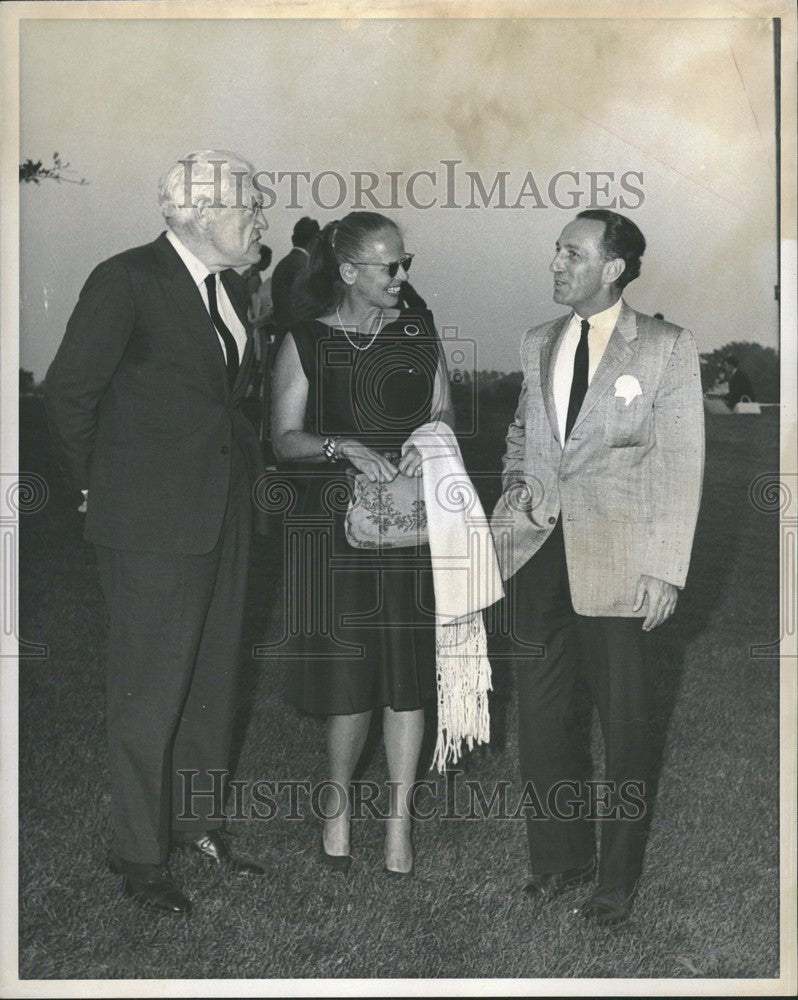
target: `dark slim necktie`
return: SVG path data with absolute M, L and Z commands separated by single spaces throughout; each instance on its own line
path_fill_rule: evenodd
M 210 274 L 204 279 L 207 290 L 209 311 L 214 325 L 222 339 L 226 350 L 228 378 L 231 388 L 235 381 L 239 367 L 239 358 L 237 344 L 231 332 L 224 322 L 218 310 L 216 291 L 216 274 Z
M 572 380 L 566 422 L 565 436 L 567 440 L 578 415 L 586 393 L 588 385 L 589 355 L 588 340 L 588 333 L 590 326 L 588 320 L 581 320 L 581 334 L 575 354 Z

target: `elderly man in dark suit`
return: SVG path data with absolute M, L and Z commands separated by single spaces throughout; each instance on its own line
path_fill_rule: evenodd
M 503 474 L 504 491 L 491 520 L 505 577 L 512 577 L 512 624 L 518 698 L 519 749 L 522 778 L 534 786 L 536 807 L 528 817 L 527 832 L 532 873 L 525 886 L 528 895 L 543 902 L 594 877 L 596 865 L 591 818 L 602 818 L 598 887 L 583 905 L 583 915 L 605 925 L 627 919 L 644 857 L 645 785 L 650 777 L 650 689 L 643 638 L 672 615 L 686 577 L 700 499 L 704 451 L 702 395 L 698 356 L 690 331 L 632 310 L 622 298 L 623 289 L 638 275 L 646 241 L 634 222 L 609 210 L 587 210 L 564 228 L 551 265 L 555 302 L 571 307 L 566 315 L 526 332 L 521 349 L 524 383 L 515 418 L 508 431 Z M 575 680 L 581 671 L 598 709 L 606 753 L 605 787 L 582 783 L 582 758 L 572 723 Z
M 238 409 L 247 384 L 253 349 L 244 283 L 233 269 L 259 260 L 260 231 L 266 227 L 259 195 L 252 186 L 253 167 L 237 155 L 222 150 L 187 154 L 162 179 L 158 200 L 169 229 L 153 243 L 120 253 L 96 267 L 83 289 L 45 383 L 47 410 L 56 449 L 73 485 L 87 496 L 85 537 L 94 544 L 110 621 L 107 655 L 107 712 L 114 838 L 108 861 L 128 896 L 163 911 L 188 914 L 192 904 L 174 882 L 168 867 L 169 848 L 179 844 L 230 871 L 263 874 L 261 865 L 233 855 L 220 828 L 223 819 L 210 796 L 195 796 L 186 810 L 185 790 L 208 790 L 227 768 L 235 709 L 252 520 L 253 485 L 262 467 L 257 435 Z

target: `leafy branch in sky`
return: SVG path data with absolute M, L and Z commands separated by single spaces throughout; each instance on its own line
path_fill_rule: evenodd
M 52 166 L 44 167 L 42 160 L 36 161 L 27 158 L 19 167 L 19 182 L 39 184 L 42 179 L 50 179 L 60 183 L 64 182 L 85 185 L 89 183 L 84 177 L 79 179 L 65 176 L 69 171 L 70 164 L 61 160 L 59 152 L 54 152 Z

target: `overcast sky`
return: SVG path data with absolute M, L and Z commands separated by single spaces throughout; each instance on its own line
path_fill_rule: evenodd
M 458 338 L 475 346 L 477 368 L 516 370 L 522 331 L 563 311 L 552 302 L 549 266 L 555 239 L 577 210 L 621 198 L 649 241 L 642 276 L 627 290 L 629 304 L 692 329 L 702 352 L 736 339 L 777 346 L 776 268 L 772 36 L 769 21 L 535 21 L 445 20 L 340 22 L 331 20 L 51 21 L 25 22 L 21 34 L 21 158 L 48 159 L 56 150 L 89 185 L 24 185 L 21 189 L 21 365 L 43 378 L 82 285 L 95 264 L 120 250 L 152 240 L 163 229 L 155 200 L 158 178 L 170 164 L 192 148 L 219 147 L 236 149 L 273 177 L 267 241 L 278 259 L 290 248 L 290 229 L 302 213 L 325 222 L 345 214 L 357 196 L 355 171 L 375 173 L 375 195 L 404 230 L 406 248 L 417 253 L 410 278 L 432 306 L 439 327 L 456 328 Z M 505 208 L 497 186 L 488 207 L 470 173 L 478 175 L 486 193 L 503 170 Z

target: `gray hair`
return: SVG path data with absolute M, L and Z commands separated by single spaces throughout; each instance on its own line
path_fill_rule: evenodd
M 233 204 L 241 182 L 240 173 L 254 174 L 254 166 L 238 154 L 227 150 L 203 150 L 188 153 L 166 172 L 161 179 L 158 192 L 158 201 L 162 214 L 169 224 L 185 225 L 190 222 L 193 209 L 202 197 L 216 204 Z M 233 177 L 233 170 L 240 175 Z

